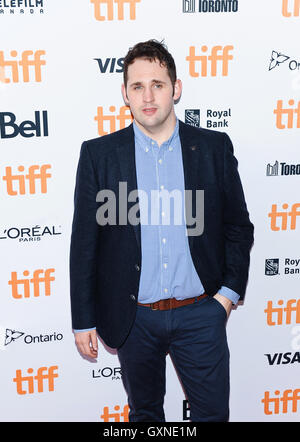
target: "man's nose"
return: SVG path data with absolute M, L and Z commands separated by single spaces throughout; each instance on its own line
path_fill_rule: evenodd
M 143 98 L 145 102 L 152 102 L 154 100 L 154 96 L 153 91 L 151 87 L 146 88 L 144 89 L 144 93 Z

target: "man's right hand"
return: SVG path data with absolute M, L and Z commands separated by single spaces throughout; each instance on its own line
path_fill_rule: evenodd
M 92 358 L 97 358 L 98 354 L 98 345 L 97 334 L 96 329 L 92 329 L 94 330 L 80 332 L 80 331 L 76 332 L 75 335 L 75 342 L 80 353 L 84 356 L 86 356 Z

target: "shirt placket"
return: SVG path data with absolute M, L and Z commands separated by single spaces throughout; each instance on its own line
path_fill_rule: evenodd
M 159 214 L 158 237 L 160 253 L 160 268 L 161 290 L 161 299 L 165 299 L 171 297 L 170 289 L 169 272 L 169 236 L 168 234 L 169 226 L 163 224 L 166 216 L 167 216 L 166 210 L 161 203 L 159 206 Z M 156 189 L 158 193 L 164 190 L 168 190 L 167 181 L 167 166 L 166 145 L 162 144 L 159 148 L 155 142 L 153 146 L 156 156 L 156 165 L 157 163 L 156 172 Z M 160 198 L 160 203 L 162 201 Z

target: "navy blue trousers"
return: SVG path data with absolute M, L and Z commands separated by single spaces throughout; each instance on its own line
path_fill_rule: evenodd
M 226 422 L 229 417 L 229 353 L 226 334 L 226 326 L 227 314 L 223 306 L 215 298 L 207 297 L 190 305 L 164 311 L 152 310 L 148 307 L 138 305 L 136 319 L 130 333 L 122 346 L 117 349 L 121 367 L 123 383 L 128 396 L 129 412 L 129 422 L 165 422 L 165 416 L 163 407 L 166 388 L 166 357 L 169 353 L 182 385 L 186 398 L 189 403 L 191 421 L 220 422 Z M 182 405 L 178 404 L 181 411 Z

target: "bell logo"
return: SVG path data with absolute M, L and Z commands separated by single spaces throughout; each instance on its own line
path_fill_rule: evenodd
M 266 315 L 267 319 L 267 325 L 272 326 L 280 325 L 284 324 L 289 325 L 292 321 L 292 316 L 296 323 L 296 324 L 300 324 L 300 300 L 292 299 L 286 301 L 286 305 L 284 308 L 284 300 L 277 300 L 277 307 L 273 306 L 273 301 L 268 301 L 267 308 L 263 311 Z
M 265 391 L 264 397 L 261 401 L 264 405 L 264 413 L 267 415 L 278 414 L 282 413 L 284 414 L 290 411 L 294 413 L 298 411 L 298 402 L 300 399 L 300 389 L 291 390 L 293 389 L 288 389 L 283 391 L 282 396 L 279 390 L 274 391 L 274 395 L 272 398 L 269 391 Z
M 105 115 L 102 107 L 101 106 L 97 108 L 97 114 L 93 119 L 97 122 L 98 128 L 98 133 L 100 137 L 109 133 L 112 133 L 119 129 L 123 129 L 134 120 L 131 114 L 129 106 L 122 106 L 119 110 L 119 114 L 115 115 Z M 117 111 L 115 106 L 110 106 L 108 110 L 112 113 Z M 105 120 L 107 122 L 108 130 L 109 131 L 105 131 L 104 125 Z M 119 121 L 118 129 L 116 122 Z
M 210 75 L 213 77 L 217 76 L 217 66 L 221 64 L 222 68 L 222 76 L 228 76 L 228 71 L 229 61 L 233 60 L 233 56 L 228 53 L 234 49 L 234 46 L 228 45 L 224 47 L 220 46 L 216 46 L 212 47 L 210 55 L 196 55 L 196 49 L 194 45 L 189 48 L 189 55 L 185 58 L 189 63 L 189 73 L 191 77 L 208 77 L 208 65 L 210 61 Z M 202 53 L 206 54 L 209 48 L 205 45 L 201 47 Z M 196 63 L 200 61 L 201 67 L 201 72 L 199 73 L 196 69 Z
M 278 231 L 282 230 L 286 231 L 289 227 L 291 231 L 296 229 L 297 216 L 300 216 L 300 203 L 296 203 L 292 205 L 290 212 L 288 211 L 289 205 L 287 204 L 283 204 L 282 207 L 285 211 L 277 211 L 277 204 L 272 205 L 271 211 L 268 215 L 271 220 L 271 231 Z M 278 227 L 277 222 L 278 217 L 281 219 L 281 223 Z M 290 223 L 288 223 L 289 217 L 290 219 Z
M 0 51 L 0 69 L 1 73 L 0 77 L 0 81 L 4 83 L 17 83 L 21 82 L 20 75 L 22 75 L 22 79 L 24 83 L 31 82 L 29 81 L 37 82 L 42 82 L 41 67 L 46 65 L 46 61 L 41 59 L 42 56 L 45 55 L 45 51 L 41 50 L 34 52 L 30 50 L 24 51 L 22 52 L 20 60 L 17 60 L 18 55 L 18 51 L 12 50 L 10 54 L 11 59 L 7 59 L 4 55 L 4 51 Z M 29 69 L 30 67 L 34 68 L 30 71 Z M 9 78 L 6 76 L 10 74 Z M 9 73 L 7 72 L 9 69 Z
M 55 280 L 55 276 L 51 276 L 55 271 L 54 267 L 46 270 L 40 269 L 34 270 L 32 279 L 29 278 L 30 271 L 26 270 L 22 273 L 25 278 L 18 279 L 17 272 L 13 271 L 11 274 L 11 281 L 10 279 L 7 284 L 11 286 L 11 291 L 13 299 L 18 299 L 34 297 L 40 297 L 40 284 L 44 287 L 43 291 L 45 296 L 51 296 L 51 290 L 50 283 Z M 18 291 L 19 286 L 23 287 L 22 294 Z M 30 290 L 30 283 L 32 287 L 32 290 Z
M 38 368 L 36 376 L 33 375 L 34 371 L 32 368 L 27 369 L 27 376 L 23 376 L 20 369 L 16 370 L 16 376 L 12 381 L 16 383 L 17 393 L 18 395 L 32 394 L 36 392 L 36 388 L 38 393 L 44 393 L 44 382 L 46 379 L 48 388 L 49 389 L 45 390 L 50 392 L 54 391 L 54 379 L 58 377 L 58 375 L 56 372 L 59 366 L 50 366 L 49 368 L 43 367 Z
M 282 0 L 282 13 L 284 17 L 289 17 L 293 16 L 295 17 L 299 17 L 300 13 L 300 0 Z
M 124 14 L 125 4 L 127 4 L 129 9 L 129 16 L 130 20 L 136 20 L 136 4 L 141 2 L 141 0 L 91 0 L 91 3 L 94 4 L 94 15 L 96 20 L 100 21 L 109 20 L 109 21 L 114 20 L 115 15 L 114 10 L 114 4 L 117 4 L 117 20 L 124 20 Z M 106 16 L 102 16 L 102 6 L 105 4 Z
M 103 414 L 99 417 L 105 422 L 110 422 L 112 418 L 114 422 L 129 422 L 128 413 L 129 415 L 129 406 L 125 405 L 122 412 L 120 413 L 119 411 L 121 406 L 117 405 L 114 408 L 115 412 L 109 413 L 109 407 L 105 406 L 103 409 Z
M 291 129 L 295 128 L 300 129 L 300 100 L 295 108 L 295 100 L 291 99 L 288 103 L 290 107 L 283 107 L 283 100 L 277 100 L 277 108 L 273 111 L 276 116 L 276 127 L 279 129 Z M 284 116 L 286 116 L 285 121 L 288 125 L 284 124 Z M 295 117 L 296 114 L 296 119 Z
M 6 139 L 10 138 L 14 138 L 19 135 L 25 138 L 48 136 L 49 133 L 48 128 L 48 116 L 47 111 L 35 111 L 35 117 L 34 121 L 28 120 L 28 119 L 20 123 L 16 123 L 16 117 L 14 113 L 8 112 L 0 112 L 0 138 Z
M 5 168 L 6 173 L 3 177 L 4 182 L 6 180 L 7 194 L 12 196 L 15 195 L 24 195 L 26 192 L 25 180 L 27 180 L 29 187 L 29 194 L 36 194 L 36 181 L 40 181 L 40 187 L 41 193 L 47 193 L 47 179 L 53 176 L 45 171 L 51 168 L 50 164 L 40 166 L 38 165 L 33 165 L 28 168 L 28 174 L 24 173 L 12 175 L 12 167 L 8 166 Z M 17 168 L 19 172 L 25 172 L 25 167 L 21 165 Z M 15 181 L 17 183 L 16 190 L 13 185 Z

